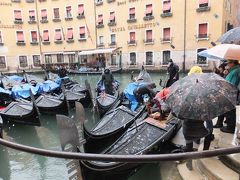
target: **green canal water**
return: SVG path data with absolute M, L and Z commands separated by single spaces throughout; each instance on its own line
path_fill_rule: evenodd
M 68 175 L 66 165 L 65 167 L 66 161 L 63 159 L 53 158 L 36 155 L 23 152 L 4 147 L 0 147 L 0 179 L 9 180 L 63 180 L 68 179 Z M 4 134 L 3 132 L 4 139 L 21 144 L 45 149 L 61 151 L 57 125 L 55 116 L 41 115 L 41 127 L 37 127 L 22 125 L 4 125 Z M 127 179 L 129 180 L 157 180 L 161 179 L 160 170 L 160 164 L 146 164 L 132 176 Z M 94 75 L 70 75 L 71 79 L 75 80 L 82 83 L 87 79 L 90 83 L 93 89 L 100 76 Z M 121 82 L 120 90 L 123 90 L 130 81 L 131 73 L 126 73 L 122 74 L 114 74 L 114 77 Z M 98 121 L 97 115 L 93 114 L 91 109 L 86 109 L 87 122 L 86 123 L 89 128 Z M 167 74 L 153 73 L 151 75 L 152 79 L 157 85 L 157 89 L 162 89 L 158 84 L 160 78 L 162 78 L 164 81 Z M 74 117 L 74 111 L 72 111 L 70 116 Z M 166 177 L 165 179 L 170 179 Z

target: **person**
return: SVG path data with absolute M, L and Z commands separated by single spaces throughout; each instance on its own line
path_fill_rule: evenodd
M 114 91 L 113 86 L 114 78 L 110 70 L 111 69 L 106 68 L 108 69 L 105 69 L 103 74 L 102 75 L 101 80 L 103 83 L 105 87 L 105 93 L 112 95 L 113 95 L 114 92 L 112 91 Z
M 143 103 L 143 98 L 142 96 L 146 94 L 149 96 L 150 100 L 152 100 L 155 96 L 156 93 L 155 93 L 153 89 L 156 87 L 155 83 L 152 83 L 147 85 L 143 85 L 137 88 L 133 91 L 133 93 L 135 97 L 138 102 L 139 103 Z
M 67 75 L 67 71 L 65 67 L 61 66 L 60 67 L 58 70 L 58 74 L 60 78 L 66 77 Z
M 194 73 L 199 74 L 203 73 L 202 72 L 202 68 L 198 66 L 193 66 L 190 70 L 188 74 L 188 76 Z
M 237 60 L 229 60 L 227 61 L 227 65 L 229 68 L 229 72 L 225 79 L 227 81 L 233 85 L 237 88 L 239 84 L 240 80 L 240 68 Z M 226 118 L 226 121 L 225 121 L 227 125 L 220 128 L 221 131 L 226 133 L 230 133 L 233 134 L 235 130 L 236 122 L 236 108 L 230 111 L 225 114 Z
M 174 64 L 172 59 L 170 59 L 169 62 L 168 66 L 167 71 L 169 75 L 169 79 L 167 80 L 166 87 L 170 87 L 172 84 L 178 80 L 179 80 L 179 69 L 178 65 Z
M 169 88 L 165 88 L 163 89 L 159 92 L 156 95 L 153 100 L 154 100 L 154 102 L 158 108 L 159 113 L 160 111 L 160 116 L 163 117 L 165 116 L 165 113 L 170 111 L 170 109 L 165 102 L 166 98 L 170 91 L 170 89 Z

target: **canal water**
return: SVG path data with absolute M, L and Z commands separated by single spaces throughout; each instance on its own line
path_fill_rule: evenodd
M 68 179 L 68 177 L 66 165 L 66 161 L 63 159 L 53 158 L 36 155 L 23 152 L 4 147 L 0 147 L 0 179 L 9 180 L 29 180 L 27 179 L 36 180 L 63 180 Z M 4 129 L 3 138 L 12 142 L 45 149 L 61 151 L 58 130 L 55 116 L 41 115 L 41 127 L 36 127 L 24 125 L 13 125 L 5 124 Z M 129 180 L 157 180 L 161 179 L 160 176 L 160 164 L 149 164 L 145 165 L 133 175 L 127 179 Z M 87 79 L 90 83 L 93 89 L 97 81 L 98 81 L 99 77 L 98 75 L 71 75 L 70 78 L 79 82 L 82 83 Z M 130 81 L 131 73 L 125 73 L 123 74 L 114 74 L 114 77 L 121 82 L 120 90 L 123 90 Z M 86 109 L 87 122 L 86 123 L 89 128 L 98 121 L 97 115 L 92 114 L 92 109 Z M 166 74 L 152 73 L 151 75 L 152 79 L 157 85 L 157 89 L 162 89 L 158 84 L 160 78 L 165 80 Z M 73 116 L 74 112 L 73 110 L 70 116 Z M 133 75 L 137 76 L 137 73 Z

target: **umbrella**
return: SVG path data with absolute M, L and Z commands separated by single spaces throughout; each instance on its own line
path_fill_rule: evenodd
M 221 58 L 213 55 L 209 54 L 209 50 L 207 49 L 208 50 L 204 50 L 198 53 L 199 56 L 204 56 L 202 57 L 211 58 L 208 60 L 216 61 L 221 60 L 225 60 Z
M 197 54 L 201 56 L 208 57 L 218 59 L 225 59 L 236 60 L 240 60 L 240 45 L 230 44 L 221 44 L 216 46 L 215 46 L 209 49 L 200 52 Z
M 217 41 L 223 43 L 236 44 L 240 44 L 240 27 L 237 27 L 228 31 L 220 37 Z
M 166 102 L 172 111 L 173 115 L 181 119 L 202 120 L 210 120 L 235 108 L 237 96 L 237 90 L 234 86 L 218 75 L 214 73 L 203 73 L 201 74 L 193 74 L 182 79 L 174 83 L 170 88 L 170 92 L 167 97 Z

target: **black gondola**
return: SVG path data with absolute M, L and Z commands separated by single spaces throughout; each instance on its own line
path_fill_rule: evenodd
M 136 124 L 134 124 L 118 139 L 110 146 L 103 151 L 102 154 L 119 155 L 138 155 L 149 154 L 159 152 L 159 147 L 161 150 L 161 145 L 168 141 L 176 134 L 178 130 L 181 126 L 181 122 L 178 118 L 173 118 L 164 124 L 159 121 L 151 118 L 146 118 L 143 122 L 143 118 L 139 118 L 136 122 Z M 101 172 L 99 173 L 104 173 L 109 175 L 116 174 L 120 174 L 125 173 L 136 168 L 141 164 L 137 163 L 133 163 L 111 162 L 87 161 L 81 161 L 82 165 L 88 169 L 96 173 Z
M 87 152 L 97 152 L 97 150 L 100 150 L 105 147 L 109 144 L 116 140 L 119 136 L 121 136 L 124 132 L 138 117 L 142 115 L 146 108 L 143 105 L 139 107 L 136 111 L 136 112 L 131 111 L 130 109 L 122 105 L 118 107 L 107 112 L 105 115 L 90 131 L 86 129 L 85 125 L 84 128 L 84 136 L 87 142 L 84 146 Z
M 68 74 L 88 74 L 97 75 L 102 74 L 102 71 L 98 71 L 90 70 L 86 71 L 72 70 L 67 71 L 70 73 Z M 122 68 L 111 68 L 111 72 L 114 73 L 121 73 L 122 72 Z
M 40 95 L 35 101 L 36 105 L 41 113 L 56 114 L 68 114 L 68 108 L 66 98 L 63 97 L 63 94 L 62 94 L 58 96 L 48 95 Z
M 4 137 L 3 136 L 3 121 L 1 115 L 0 117 L 0 138 Z
M 0 111 L 0 114 L 3 120 L 3 121 L 7 121 L 15 123 L 19 123 L 22 124 L 39 126 L 41 125 L 40 123 L 38 111 L 37 107 L 31 102 L 25 102 L 22 101 L 18 102 L 12 102 L 4 109 Z

